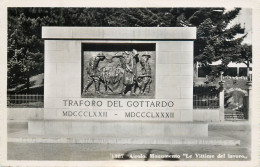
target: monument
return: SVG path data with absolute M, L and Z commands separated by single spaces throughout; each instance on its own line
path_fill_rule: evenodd
M 70 27 L 42 27 L 42 37 L 44 41 L 45 68 L 44 77 L 44 120 L 30 120 L 28 124 L 29 128 L 29 134 L 53 134 L 72 135 L 77 134 L 91 136 L 108 137 L 125 137 L 132 138 L 137 136 L 142 137 L 201 136 L 208 136 L 208 123 L 193 123 L 193 42 L 196 38 L 196 27 L 190 27 Z

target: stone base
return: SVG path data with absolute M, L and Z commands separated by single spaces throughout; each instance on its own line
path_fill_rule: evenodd
M 180 137 L 208 137 L 208 123 L 181 122 L 176 123 L 170 122 L 137 122 L 133 121 L 129 122 L 113 121 L 82 121 L 60 120 L 29 120 L 28 123 L 28 133 L 32 135 L 79 135 L 106 137 L 171 137 L 175 136 Z
M 214 146 L 218 145 L 223 146 L 223 145 L 228 146 L 235 146 L 240 145 L 240 140 L 238 140 L 226 137 L 194 137 L 196 138 L 188 137 L 162 137 L 158 138 L 150 137 L 131 137 L 133 138 L 127 137 L 93 137 L 85 136 L 87 137 L 77 136 L 71 136 L 67 137 L 57 136 L 56 137 L 52 136 L 47 137 L 33 136 L 25 136 L 27 137 L 20 138 L 10 137 L 8 138 L 8 142 L 19 143 L 48 143 L 50 144 L 57 143 L 83 144 L 81 143 L 101 144 L 154 144 L 176 145 L 214 145 Z

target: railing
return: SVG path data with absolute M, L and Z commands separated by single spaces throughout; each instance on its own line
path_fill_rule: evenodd
M 44 95 L 32 94 L 11 94 L 13 95 L 8 94 L 7 97 L 7 106 L 10 107 L 43 107 Z
M 210 109 L 219 108 L 219 97 L 215 95 L 193 95 L 193 108 L 196 109 Z

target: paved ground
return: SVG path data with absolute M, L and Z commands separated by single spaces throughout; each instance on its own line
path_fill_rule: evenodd
M 143 160 L 153 161 L 164 160 L 172 161 L 205 160 L 250 160 L 250 130 L 249 126 L 245 126 L 241 123 L 244 126 L 235 126 L 229 123 L 222 125 L 212 125 L 209 127 L 210 133 L 218 134 L 238 139 L 242 142 L 239 146 L 220 146 L 198 145 L 139 145 L 105 144 L 46 144 L 24 143 L 8 143 L 8 159 L 11 160 L 76 160 L 80 161 L 89 160 L 114 160 L 123 161 L 136 160 L 145 161 Z M 20 130 L 22 126 L 8 128 L 8 133 L 16 132 Z M 222 158 L 218 157 L 221 153 Z M 237 155 L 231 157 L 232 155 Z

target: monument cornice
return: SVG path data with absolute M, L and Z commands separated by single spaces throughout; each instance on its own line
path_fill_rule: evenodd
M 102 39 L 121 40 L 125 40 L 129 39 L 134 40 L 196 40 L 196 27 L 62 27 L 42 26 L 42 39 L 71 39 L 75 40 L 88 39 Z

